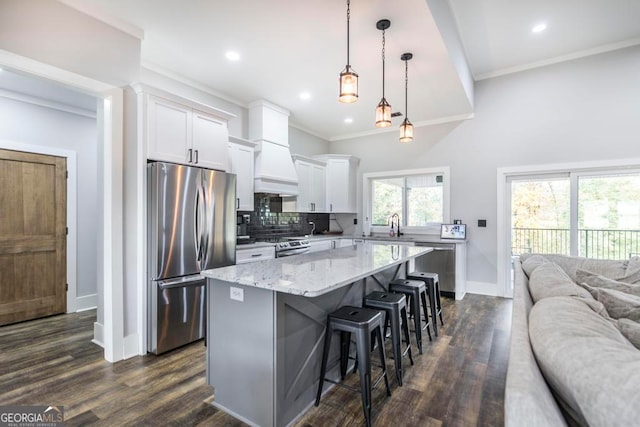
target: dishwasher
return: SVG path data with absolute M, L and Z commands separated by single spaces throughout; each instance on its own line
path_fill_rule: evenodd
M 452 243 L 434 243 L 418 242 L 415 246 L 432 247 L 433 251 L 423 256 L 416 258 L 415 263 L 415 270 L 429 272 L 438 274 L 441 294 L 443 296 L 455 298 L 455 285 L 456 281 L 455 272 L 455 255 L 456 245 Z

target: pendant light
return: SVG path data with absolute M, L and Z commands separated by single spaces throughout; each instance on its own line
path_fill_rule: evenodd
M 347 0 L 347 64 L 344 70 L 340 74 L 340 90 L 339 101 L 343 103 L 352 103 L 358 101 L 358 75 L 351 67 L 349 63 L 349 37 L 350 7 L 350 0 Z
M 377 21 L 376 28 L 382 31 L 382 98 L 376 108 L 376 127 L 387 127 L 391 126 L 391 107 L 385 98 L 385 30 L 390 27 L 390 21 L 386 19 Z
M 405 117 L 403 122 L 400 127 L 400 137 L 399 141 L 402 143 L 407 143 L 413 141 L 413 126 L 409 120 L 408 117 L 407 98 L 408 100 L 408 61 L 412 59 L 413 56 L 412 53 L 405 53 L 401 55 L 401 60 L 405 61 Z

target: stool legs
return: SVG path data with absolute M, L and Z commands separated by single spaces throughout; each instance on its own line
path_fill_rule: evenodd
M 406 307 L 401 309 L 402 326 L 402 330 L 404 335 L 405 342 L 407 343 L 407 350 L 411 366 L 415 364 L 414 363 L 412 356 L 410 340 L 409 328 L 407 311 Z
M 331 328 L 328 324 L 325 333 L 323 351 L 323 355 L 321 365 L 321 369 L 318 389 L 315 403 L 315 407 L 319 405 L 323 389 L 324 381 L 326 374 L 326 370 L 327 362 L 329 354 L 331 342 L 331 338 L 333 330 Z M 341 375 L 344 380 L 344 376 L 342 373 L 342 357 L 341 360 Z

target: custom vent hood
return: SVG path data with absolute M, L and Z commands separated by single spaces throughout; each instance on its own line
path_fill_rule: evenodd
M 288 139 L 288 120 L 289 112 L 273 104 L 261 100 L 249 104 L 249 139 L 257 144 L 255 150 L 254 193 L 272 193 L 283 195 L 294 196 L 298 195 L 298 179 L 295 167 L 290 153 Z

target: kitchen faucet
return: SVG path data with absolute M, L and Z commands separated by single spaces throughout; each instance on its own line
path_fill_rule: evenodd
M 312 236 L 314 232 L 316 227 L 314 222 L 310 221 L 308 221 L 308 224 L 312 226 L 312 228 L 310 233 Z
M 396 236 L 399 237 L 401 236 L 400 228 L 400 224 L 399 215 L 396 213 L 394 213 L 391 217 L 391 228 L 393 231 L 394 221 L 394 217 L 396 221 L 396 225 L 397 229 Z

